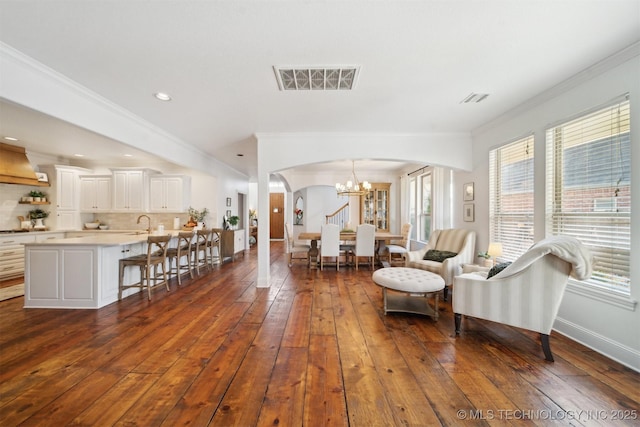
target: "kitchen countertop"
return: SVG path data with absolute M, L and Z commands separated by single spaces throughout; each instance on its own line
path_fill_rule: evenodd
M 86 230 L 92 233 L 82 237 L 58 238 L 45 240 L 40 242 L 32 242 L 24 243 L 25 246 L 66 246 L 77 245 L 114 246 L 118 246 L 134 244 L 146 241 L 149 234 L 145 232 L 136 231 L 114 230 L 105 230 L 98 233 L 91 230 Z M 177 236 L 179 230 L 166 230 L 162 233 L 152 232 L 151 236 L 168 235 Z

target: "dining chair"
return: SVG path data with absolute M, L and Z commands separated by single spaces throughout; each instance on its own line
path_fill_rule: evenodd
M 346 252 L 340 249 L 340 233 L 339 226 L 335 224 L 324 224 L 321 228 L 320 257 L 320 269 L 323 270 L 323 267 L 325 258 L 335 258 L 336 266 L 336 270 L 339 270 L 340 260 L 341 254 L 346 256 Z
M 402 240 L 392 240 L 386 247 L 388 251 L 388 261 L 390 265 L 394 265 L 394 263 L 399 262 L 402 266 L 405 263 L 404 258 L 402 255 L 409 251 L 410 237 L 412 226 L 410 223 L 404 223 L 401 229 Z
M 192 269 L 195 269 L 198 275 L 200 275 L 200 268 L 205 268 L 209 271 L 209 266 L 207 258 L 207 246 L 209 238 L 210 233 L 209 229 L 204 228 L 197 230 L 195 234 L 194 239 L 191 244 L 191 253 Z
M 178 285 L 181 285 L 181 277 L 184 273 L 188 272 L 191 278 L 193 279 L 193 272 L 191 262 L 191 244 L 194 234 L 190 231 L 183 232 L 179 232 L 177 238 L 177 243 L 176 247 L 171 247 L 167 249 L 167 259 L 169 268 L 168 275 L 170 280 L 172 274 L 177 276 Z M 186 263 L 184 263 L 182 259 L 186 257 Z
M 163 235 L 161 236 L 149 236 L 147 239 L 147 253 L 125 258 L 119 260 L 119 286 L 118 299 L 121 300 L 123 291 L 130 288 L 139 288 L 142 292 L 146 286 L 148 295 L 148 299 L 151 300 L 151 288 L 156 285 L 165 282 L 166 290 L 169 291 L 167 268 L 166 262 L 169 243 L 171 239 L 171 235 Z M 127 285 L 123 284 L 125 269 L 128 267 L 136 267 L 140 269 L 140 281 L 136 283 Z M 158 266 L 162 268 L 162 273 L 161 277 L 158 276 Z
M 367 257 L 369 268 L 373 270 L 375 251 L 375 226 L 371 224 L 359 224 L 356 229 L 356 237 L 354 249 L 352 251 L 352 257 L 357 271 L 360 257 Z
M 294 260 L 306 260 L 308 266 L 310 266 L 310 260 L 309 251 L 311 247 L 310 244 L 306 244 L 295 240 L 293 236 L 293 231 L 290 223 L 286 222 L 285 225 L 285 235 L 286 251 L 288 258 L 288 266 L 291 267 Z M 298 254 L 303 256 L 298 257 L 294 256 Z
M 222 230 L 211 228 L 210 231 L 209 237 L 207 241 L 206 252 L 207 260 L 210 267 L 213 268 L 215 264 L 222 264 L 221 255 L 221 248 Z

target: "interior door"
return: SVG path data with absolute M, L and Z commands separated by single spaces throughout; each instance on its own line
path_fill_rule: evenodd
M 270 193 L 270 239 L 284 239 L 284 193 Z

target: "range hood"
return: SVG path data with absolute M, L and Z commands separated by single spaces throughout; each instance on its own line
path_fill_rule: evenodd
M 37 177 L 36 174 L 27 157 L 25 149 L 21 147 L 0 143 L 0 183 L 36 186 L 49 186 L 49 182 L 40 182 Z

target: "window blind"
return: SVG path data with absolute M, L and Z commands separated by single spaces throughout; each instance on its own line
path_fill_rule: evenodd
M 547 177 L 546 214 L 547 232 L 553 235 L 569 235 L 577 238 L 590 249 L 594 257 L 593 276 L 584 283 L 617 291 L 628 294 L 630 283 L 629 273 L 630 251 L 630 209 L 631 203 L 630 180 L 631 165 L 630 128 L 630 104 L 626 97 L 611 105 L 583 115 L 577 118 L 547 129 L 546 134 L 547 156 Z
M 534 139 L 531 135 L 490 151 L 490 238 L 492 242 L 501 242 L 503 247 L 503 254 L 498 261 L 513 261 L 526 251 L 533 243 L 534 184 L 533 164 L 534 160 Z

